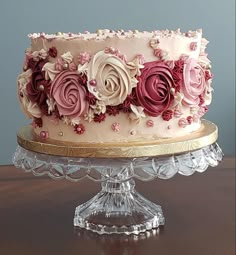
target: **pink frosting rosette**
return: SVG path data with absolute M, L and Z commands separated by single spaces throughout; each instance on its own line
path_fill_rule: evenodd
M 185 60 L 183 71 L 183 78 L 182 89 L 184 96 L 182 103 L 187 106 L 192 106 L 200 104 L 200 100 L 199 96 L 205 93 L 205 91 L 207 88 L 207 84 L 205 78 L 205 72 L 203 68 L 197 63 L 197 60 L 190 58 L 189 58 Z
M 132 71 L 134 67 L 126 64 L 123 60 L 118 57 L 114 55 L 105 53 L 104 51 L 100 51 L 94 55 L 88 66 L 88 81 L 87 86 L 89 91 L 99 100 L 103 101 L 107 105 L 114 106 L 123 103 L 126 98 L 131 92 L 132 88 L 136 86 L 137 80 L 135 79 L 136 71 Z
M 138 84 L 136 88 L 137 99 L 139 104 L 143 107 L 145 112 L 149 115 L 154 117 L 158 116 L 163 112 L 170 106 L 173 101 L 174 97 L 171 93 L 171 88 L 174 88 L 174 83 L 172 75 L 171 70 L 168 65 L 161 61 L 155 61 L 151 62 L 144 63 L 144 68 L 142 69 L 141 74 L 138 78 Z
M 55 78 L 51 86 L 50 95 L 54 98 L 60 115 L 66 116 L 72 119 L 80 117 L 83 113 L 87 112 L 88 108 L 88 102 L 85 100 L 86 96 L 86 91 L 83 85 L 84 80 L 77 72 L 71 71 L 65 71 L 58 74 Z

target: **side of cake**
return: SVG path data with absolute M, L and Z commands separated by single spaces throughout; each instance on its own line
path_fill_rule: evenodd
M 206 112 L 211 101 L 212 93 L 212 82 L 211 65 L 205 50 L 208 41 L 202 37 L 202 30 L 183 32 L 179 30 L 174 31 L 166 30 L 148 32 L 130 31 L 113 31 L 105 29 L 92 34 L 88 32 L 75 34 L 71 33 L 60 33 L 49 35 L 43 33 L 28 35 L 31 39 L 31 48 L 27 49 L 23 66 L 23 71 L 19 76 L 17 82 L 18 96 L 23 111 L 28 117 L 33 119 L 32 124 L 35 134 L 45 140 L 49 139 L 58 141 L 98 143 L 102 142 L 145 141 L 183 136 L 199 129 L 201 125 L 201 118 Z

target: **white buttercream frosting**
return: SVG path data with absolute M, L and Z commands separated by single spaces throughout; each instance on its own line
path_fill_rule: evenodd
M 117 105 L 123 103 L 126 98 L 131 92 L 132 88 L 136 86 L 137 82 L 135 75 L 137 72 L 137 67 L 135 72 L 134 69 L 135 64 L 131 67 L 124 62 L 118 57 L 114 55 L 105 53 L 104 51 L 100 51 L 95 54 L 89 63 L 87 72 L 88 76 L 88 84 L 87 82 L 88 89 L 97 99 L 103 101 L 107 105 Z M 96 84 L 91 84 L 92 80 L 96 81 Z

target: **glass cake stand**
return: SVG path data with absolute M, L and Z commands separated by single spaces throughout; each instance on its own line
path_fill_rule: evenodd
M 71 181 L 78 181 L 86 177 L 92 180 L 101 182 L 102 190 L 91 199 L 83 204 L 78 206 L 75 211 L 74 222 L 74 226 L 90 230 L 99 234 L 138 234 L 153 229 L 157 228 L 165 223 L 163 212 L 161 206 L 153 203 L 141 195 L 134 189 L 135 185 L 134 178 L 144 181 L 150 181 L 156 178 L 167 179 L 171 178 L 177 173 L 187 176 L 191 175 L 195 172 L 203 172 L 210 166 L 214 167 L 222 160 L 223 154 L 220 148 L 216 142 L 218 135 L 217 127 L 211 122 L 204 120 L 200 130 L 182 138 L 174 139 L 162 139 L 147 143 L 136 142 L 131 144 L 127 143 L 121 144 L 92 145 L 82 144 L 79 145 L 58 143 L 47 141 L 43 141 L 33 135 L 32 131 L 30 126 L 24 127 L 17 133 L 18 146 L 13 158 L 13 162 L 16 167 L 21 168 L 38 176 L 46 174 L 53 179 L 61 179 L 65 178 Z

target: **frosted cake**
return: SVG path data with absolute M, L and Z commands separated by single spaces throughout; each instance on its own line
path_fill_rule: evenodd
M 202 30 L 190 31 L 183 33 L 179 30 L 174 31 L 166 30 L 147 32 L 115 30 L 99 30 L 95 33 L 60 33 L 52 34 L 38 33 L 30 34 L 31 47 L 26 50 L 23 71 L 19 76 L 17 82 L 18 96 L 23 111 L 32 121 L 33 132 L 43 140 L 83 143 L 101 143 L 133 141 L 152 141 L 161 138 L 171 138 L 184 136 L 198 130 L 201 125 L 201 118 L 207 112 L 212 96 L 212 80 L 211 65 L 205 50 L 208 41 L 202 37 Z

